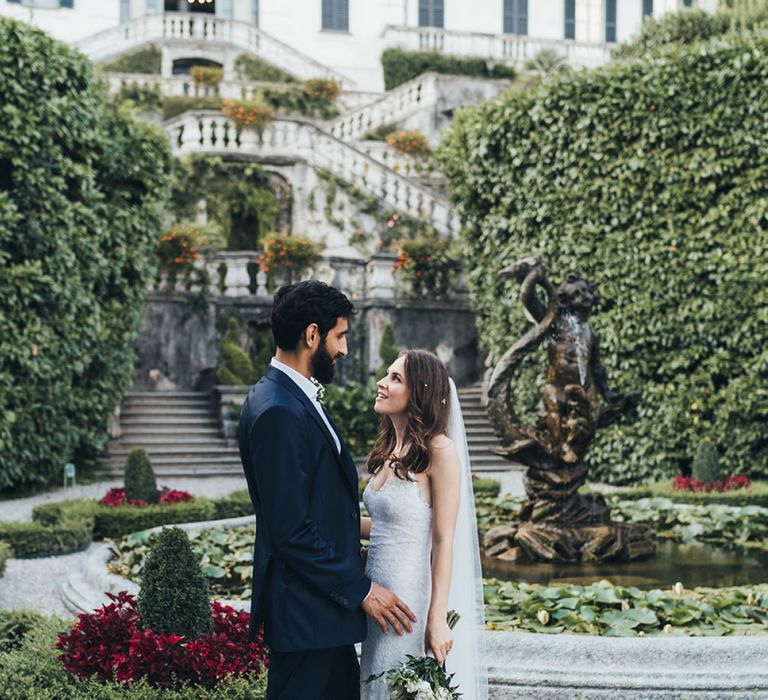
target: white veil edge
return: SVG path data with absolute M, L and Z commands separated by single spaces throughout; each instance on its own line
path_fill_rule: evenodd
M 462 616 L 453 631 L 454 645 L 447 658 L 446 665 L 449 674 L 455 673 L 454 682 L 458 682 L 463 700 L 486 700 L 488 696 L 488 675 L 486 662 L 484 633 L 485 627 L 483 584 L 471 470 L 466 433 L 461 408 L 455 383 L 450 378 L 450 414 L 447 434 L 456 448 L 461 464 L 461 480 L 460 503 L 454 538 L 452 578 L 449 596 L 449 608 L 457 611 Z

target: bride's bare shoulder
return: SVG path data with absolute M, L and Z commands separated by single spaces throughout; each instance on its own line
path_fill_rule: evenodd
M 449 451 L 453 449 L 454 445 L 453 441 L 448 436 L 444 434 L 440 434 L 433 437 L 430 444 L 432 449 L 438 451 Z

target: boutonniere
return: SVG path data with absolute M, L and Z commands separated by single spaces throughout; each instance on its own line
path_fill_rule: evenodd
M 317 380 L 313 377 L 310 377 L 310 380 L 317 389 L 316 397 L 318 401 L 322 403 L 325 395 L 325 387 Z

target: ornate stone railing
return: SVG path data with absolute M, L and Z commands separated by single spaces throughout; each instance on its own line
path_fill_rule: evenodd
M 219 112 L 206 111 L 202 112 L 189 112 L 165 123 L 174 154 L 201 153 L 248 156 L 258 159 L 283 159 L 289 161 L 301 160 L 316 168 L 323 169 L 344 180 L 359 185 L 363 192 L 373 195 L 401 213 L 431 222 L 440 234 L 451 235 L 459 232 L 459 221 L 446 200 L 437 195 L 306 120 L 279 118 L 264 128 L 260 134 L 250 129 L 238 134 L 232 122 Z
M 233 45 L 242 50 L 250 52 L 302 79 L 321 77 L 333 78 L 346 87 L 354 87 L 354 81 L 338 72 L 265 33 L 250 23 L 196 13 L 185 13 L 173 12 L 139 17 L 76 42 L 76 46 L 96 62 L 102 62 L 143 44 L 151 42 L 172 42 L 181 41 L 221 43 Z
M 513 63 L 518 66 L 544 49 L 553 49 L 565 57 L 572 67 L 595 67 L 607 63 L 611 56 L 611 48 L 610 44 L 576 42 L 571 40 L 557 40 L 505 34 L 491 34 L 446 30 L 428 27 L 387 26 L 384 31 L 384 42 L 387 47 L 396 47 L 413 51 L 436 51 L 459 56 L 476 56 Z
M 427 73 L 388 92 L 378 100 L 348 112 L 334 120 L 330 125 L 331 134 L 342 140 L 359 140 L 369 131 L 385 124 L 397 122 L 419 109 L 434 107 L 438 97 L 436 73 Z
M 174 278 L 169 278 L 168 271 L 161 271 L 150 287 L 153 291 L 202 292 L 214 297 L 270 296 L 267 274 L 258 266 L 259 253 L 255 251 L 219 252 L 210 259 L 201 259 L 194 266 L 178 273 Z M 306 272 L 304 278 L 318 279 L 336 287 L 353 300 L 371 299 L 386 300 L 401 298 L 407 293 L 407 288 L 393 272 L 394 254 L 377 254 L 366 260 L 324 256 L 314 268 Z M 460 273 L 451 294 L 452 298 L 465 299 L 467 292 L 463 277 Z M 292 281 L 286 276 L 277 275 L 271 285 L 276 286 Z

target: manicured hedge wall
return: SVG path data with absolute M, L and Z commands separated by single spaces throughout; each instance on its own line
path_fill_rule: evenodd
M 4 541 L 0 541 L 0 578 L 4 574 L 6 566 L 7 560 L 13 557 L 13 550 L 10 543 Z
M 768 90 L 768 39 L 747 35 L 724 42 L 659 51 L 649 58 L 617 62 L 599 70 L 576 72 L 547 81 L 532 93 L 509 95 L 460 115 L 438 156 L 465 224 L 467 270 L 481 338 L 497 358 L 531 326 L 523 317 L 517 282 L 499 280 L 498 271 L 520 257 L 541 251 L 549 261 L 550 276 L 559 282 L 574 268 L 597 284 L 602 303 L 592 322 L 599 335 L 611 386 L 618 391 L 644 390 L 638 421 L 605 428 L 591 451 L 592 479 L 623 483 L 656 477 L 670 477 L 686 469 L 702 437 L 716 442 L 726 472 L 756 477 L 768 473 L 768 231 Z M 539 400 L 545 358 L 541 352 L 514 381 L 518 402 L 532 412 Z
M 481 57 L 466 58 L 444 54 L 437 52 L 413 52 L 395 48 L 384 50 L 381 58 L 385 85 L 385 89 L 389 90 L 418 76 L 423 73 L 432 71 L 445 74 L 464 75 L 487 78 L 514 79 L 516 73 L 513 67 L 501 64 L 489 66 L 491 60 Z
M 0 116 L 4 127 L 0 133 L 0 429 L 0 490 L 25 482 L 43 482 L 60 477 L 64 463 L 73 460 L 79 465 L 95 456 L 107 438 L 107 420 L 130 382 L 133 366 L 132 340 L 136 332 L 166 196 L 171 161 L 166 137 L 159 129 L 133 120 L 114 107 L 85 56 L 24 23 L 0 18 Z

